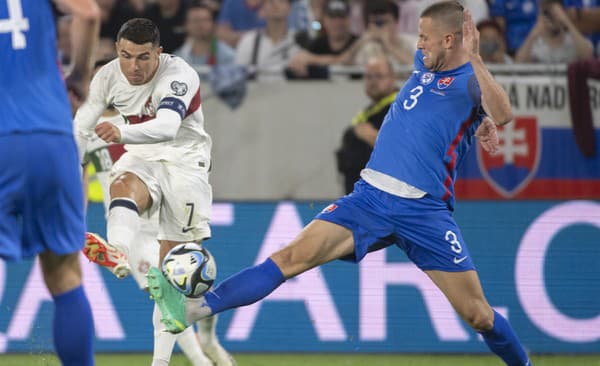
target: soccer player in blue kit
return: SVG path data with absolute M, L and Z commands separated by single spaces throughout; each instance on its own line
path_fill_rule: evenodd
M 159 306 L 168 329 L 173 332 L 182 331 L 188 323 L 205 316 L 258 301 L 269 294 L 287 279 L 330 261 L 349 257 L 358 263 L 368 252 L 395 244 L 404 250 L 411 261 L 427 274 L 446 296 L 465 322 L 482 335 L 490 349 L 511 366 L 530 366 L 531 362 L 507 320 L 491 308 L 485 297 L 469 251 L 452 216 L 456 169 L 481 128 L 483 119 L 486 115 L 498 124 L 506 124 L 513 118 L 508 96 L 486 68 L 479 54 L 479 36 L 469 12 L 455 1 L 433 3 L 420 16 L 418 47 L 414 61 L 415 69 L 399 93 L 384 121 L 370 159 L 352 193 L 341 198 L 318 214 L 288 246 L 272 254 L 265 262 L 237 273 L 199 299 L 185 298 L 166 282 L 159 270 L 154 268 L 149 272 L 150 292 Z M 496 130 L 488 127 L 487 136 Z
M 67 90 L 58 65 L 54 22 L 50 2 L 37 0 L 1 0 L 0 5 L 0 161 L 0 257 L 11 262 L 39 255 L 44 280 L 55 304 L 53 327 L 54 345 L 59 358 L 64 366 L 88 366 L 94 364 L 93 349 L 94 327 L 90 305 L 82 287 L 79 253 L 84 244 L 85 226 L 83 194 L 81 187 L 81 168 L 73 134 L 71 109 Z M 92 70 L 91 58 L 96 41 L 100 19 L 100 10 L 94 0 L 60 0 L 58 5 L 73 15 L 72 37 L 74 56 L 72 72 L 66 80 L 73 100 L 79 101 L 86 93 Z

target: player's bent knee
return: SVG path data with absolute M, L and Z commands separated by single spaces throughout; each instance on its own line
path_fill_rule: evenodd
M 488 307 L 481 304 L 479 304 L 470 308 L 466 313 L 462 314 L 463 318 L 471 328 L 478 332 L 483 332 L 488 331 L 492 329 L 494 320 L 493 317 L 493 312 Z
M 285 278 L 291 278 L 315 266 L 313 257 L 305 255 L 298 251 L 290 247 L 287 247 L 273 254 L 271 258 L 280 269 Z

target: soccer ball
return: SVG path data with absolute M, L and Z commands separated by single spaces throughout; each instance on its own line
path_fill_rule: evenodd
M 201 296 L 209 290 L 215 280 L 217 272 L 215 262 L 212 255 L 204 248 L 198 244 L 194 243 L 184 243 L 176 246 L 169 251 L 162 262 L 162 272 L 166 279 L 180 292 L 188 297 L 196 298 Z

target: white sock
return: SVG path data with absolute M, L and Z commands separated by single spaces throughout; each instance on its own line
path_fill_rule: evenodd
M 207 317 L 197 321 L 198 331 L 201 345 L 204 349 L 204 345 L 209 346 L 213 343 L 219 343 L 216 334 L 216 325 L 218 318 L 218 314 L 213 316 Z
M 109 212 L 107 219 L 107 237 L 109 244 L 113 245 L 123 252 L 128 257 L 131 245 L 131 244 L 140 229 L 140 220 L 137 210 L 137 206 L 133 200 L 126 198 L 116 198 L 111 201 Z M 127 204 L 128 206 L 119 205 L 119 202 Z M 134 206 L 136 210 L 132 209 Z
M 218 315 L 214 315 L 202 319 L 196 322 L 198 329 L 198 338 L 203 351 L 217 366 L 234 365 L 230 355 L 227 352 L 220 343 L 216 334 L 216 326 L 218 318 Z
M 212 362 L 205 356 L 196 337 L 193 326 L 189 326 L 191 327 L 186 328 L 182 333 L 178 334 L 176 339 L 178 344 L 188 359 L 189 359 L 193 366 L 212 366 Z
M 174 334 L 167 332 L 164 325 L 160 320 L 162 316 L 156 304 L 155 304 L 152 318 L 154 329 L 154 345 L 152 366 L 159 366 L 168 365 L 171 357 L 176 338 Z
M 186 316 L 186 321 L 190 324 L 203 318 L 208 317 L 212 315 L 210 308 L 206 303 L 204 296 L 199 298 L 187 298 L 185 306 Z

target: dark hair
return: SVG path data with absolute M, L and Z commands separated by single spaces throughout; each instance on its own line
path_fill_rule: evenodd
M 428 17 L 436 21 L 439 21 L 449 28 L 450 31 L 462 33 L 462 25 L 464 21 L 463 13 L 464 7 L 457 1 L 444 1 L 442 2 L 434 3 L 421 12 L 421 18 Z
M 217 15 L 209 5 L 203 0 L 196 0 L 191 2 L 187 9 L 188 13 L 190 10 L 197 9 L 203 9 L 209 12 L 214 23 L 217 19 Z
M 150 43 L 155 47 L 160 45 L 160 34 L 158 28 L 151 20 L 144 18 L 135 18 L 129 20 L 122 25 L 117 35 L 117 42 L 123 38 L 128 40 L 136 44 L 141 45 L 146 43 Z
M 368 0 L 370 1 L 365 1 L 363 9 L 363 21 L 365 25 L 368 25 L 369 17 L 375 15 L 382 15 L 391 14 L 397 22 L 399 18 L 399 8 L 395 1 L 387 0 Z
M 499 34 L 503 36 L 505 34 L 504 33 L 501 27 L 498 23 L 498 22 L 493 19 L 485 19 L 481 21 L 480 21 L 476 26 L 479 31 L 482 31 L 483 29 L 490 28 L 496 30 Z

